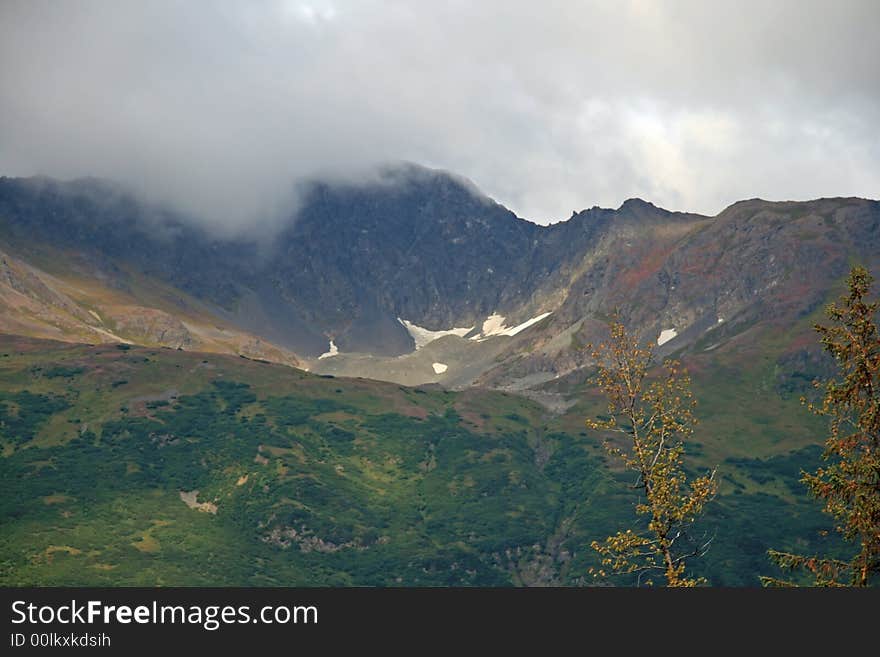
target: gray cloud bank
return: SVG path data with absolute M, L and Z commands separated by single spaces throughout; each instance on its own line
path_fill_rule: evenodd
M 641 196 L 663 206 L 714 214 L 734 200 L 757 196 L 772 199 L 851 195 L 876 197 L 880 186 L 880 2 L 792 0 L 706 2 L 701 0 L 576 2 L 303 0 L 228 2 L 4 0 L 0 7 L 0 175 L 107 176 L 199 215 L 220 226 L 241 227 L 277 214 L 290 200 L 291 182 L 321 172 L 349 177 L 377 162 L 409 160 L 458 172 L 522 216 L 541 222 L 563 219 L 572 211 L 596 204 L 616 207 L 626 197 Z

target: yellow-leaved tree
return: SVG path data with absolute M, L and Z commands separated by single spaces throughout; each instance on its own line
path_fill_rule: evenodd
M 802 555 L 770 550 L 770 559 L 785 570 L 807 572 L 818 586 L 867 586 L 880 580 L 880 336 L 876 320 L 880 303 L 868 299 L 873 279 L 864 267 L 854 267 L 848 278 L 848 294 L 826 308 L 826 314 L 833 324 L 829 326 L 815 325 L 823 346 L 835 359 L 839 374 L 824 384 L 815 383 L 816 388 L 825 388 L 821 404 L 807 404 L 814 413 L 829 417 L 829 431 L 823 456 L 827 465 L 804 475 L 802 480 L 814 496 L 824 502 L 824 510 L 835 519 L 837 529 L 845 540 L 857 546 L 856 553 L 848 560 Z M 761 577 L 765 586 L 793 585 L 793 582 L 771 577 Z
M 691 532 L 694 522 L 717 490 L 714 470 L 689 481 L 684 468 L 685 443 L 691 437 L 696 421 L 692 411 L 696 403 L 690 389 L 690 380 L 677 361 L 668 360 L 663 363 L 661 376 L 652 380 L 648 378 L 653 359 L 653 348 L 640 346 L 638 339 L 629 333 L 616 315 L 610 325 L 610 341 L 590 350 L 599 370 L 594 380 L 608 401 L 607 419 L 587 420 L 587 428 L 617 435 L 617 439 L 605 439 L 606 450 L 637 476 L 633 487 L 640 493 L 635 512 L 647 521 L 638 523 L 638 529 L 627 529 L 591 545 L 600 554 L 601 568 L 590 569 L 594 576 L 603 578 L 615 574 L 636 576 L 639 584 L 653 585 L 655 576 L 661 576 L 666 585 L 671 587 L 694 586 L 705 583 L 703 579 L 688 576 L 686 571 L 688 559 L 704 555 L 712 539 L 697 539 Z

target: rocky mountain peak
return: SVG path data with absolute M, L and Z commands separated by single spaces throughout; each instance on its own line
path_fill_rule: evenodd
M 660 209 L 652 203 L 638 197 L 633 197 L 625 200 L 617 211 L 655 210 Z

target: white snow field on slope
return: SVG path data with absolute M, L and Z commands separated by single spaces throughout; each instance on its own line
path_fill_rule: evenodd
M 514 336 L 520 332 L 542 320 L 552 314 L 552 310 L 551 312 L 544 313 L 528 320 L 512 328 L 506 330 L 503 335 Z
M 441 374 L 445 373 L 448 369 L 448 365 L 443 363 L 435 362 L 432 365 L 433 371 L 434 369 L 435 374 Z
M 552 314 L 552 312 L 546 312 L 513 327 L 506 326 L 504 316 L 494 313 L 483 322 L 481 332 L 469 339 L 481 341 L 494 336 L 514 336 Z M 415 342 L 415 350 L 419 349 L 439 338 L 449 335 L 454 335 L 458 337 L 463 337 L 474 330 L 474 326 L 467 328 L 454 328 L 446 330 L 431 330 L 417 325 L 407 320 L 397 317 L 398 321 L 405 327 Z
M 398 321 L 405 327 L 415 342 L 415 349 L 417 350 L 435 340 L 448 335 L 453 335 L 461 337 L 472 331 L 475 327 L 463 328 L 454 328 L 447 330 L 442 330 L 434 331 L 418 326 L 407 320 L 397 317 Z
M 662 330 L 657 340 L 657 345 L 660 346 L 671 340 L 677 336 L 677 331 L 674 328 Z
M 469 339 L 474 340 L 481 341 L 496 335 L 514 336 L 552 314 L 552 312 L 547 312 L 532 318 L 514 327 L 507 327 L 505 324 L 505 317 L 495 313 L 491 315 L 484 321 L 481 333 Z

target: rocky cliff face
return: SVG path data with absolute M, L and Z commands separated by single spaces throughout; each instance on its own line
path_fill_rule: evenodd
M 296 221 L 281 236 L 271 276 L 284 299 L 300 307 L 309 320 L 326 328 L 341 350 L 380 353 L 400 353 L 412 350 L 413 342 L 396 318 L 403 318 L 433 330 L 475 325 L 497 310 L 519 307 L 529 295 L 530 255 L 540 227 L 519 218 L 457 179 L 418 169 L 390 172 L 386 182 L 364 187 L 315 185 L 310 189 Z
M 814 201 L 773 203 L 760 200 L 738 202 L 714 218 L 681 223 L 667 222 L 622 225 L 605 233 L 590 252 L 587 263 L 551 321 L 530 334 L 530 340 L 518 356 L 495 368 L 480 380 L 497 386 L 539 370 L 563 376 L 588 364 L 589 357 L 579 346 L 601 340 L 605 333 L 604 319 L 615 309 L 619 309 L 625 322 L 663 355 L 683 350 L 712 349 L 756 326 L 797 343 L 795 332 L 810 329 L 812 317 L 842 289 L 842 281 L 852 264 L 860 263 L 877 272 L 880 267 L 880 203 L 861 199 L 822 199 Z M 806 341 L 814 352 L 819 348 L 814 339 Z M 816 354 L 800 357 L 816 362 Z

